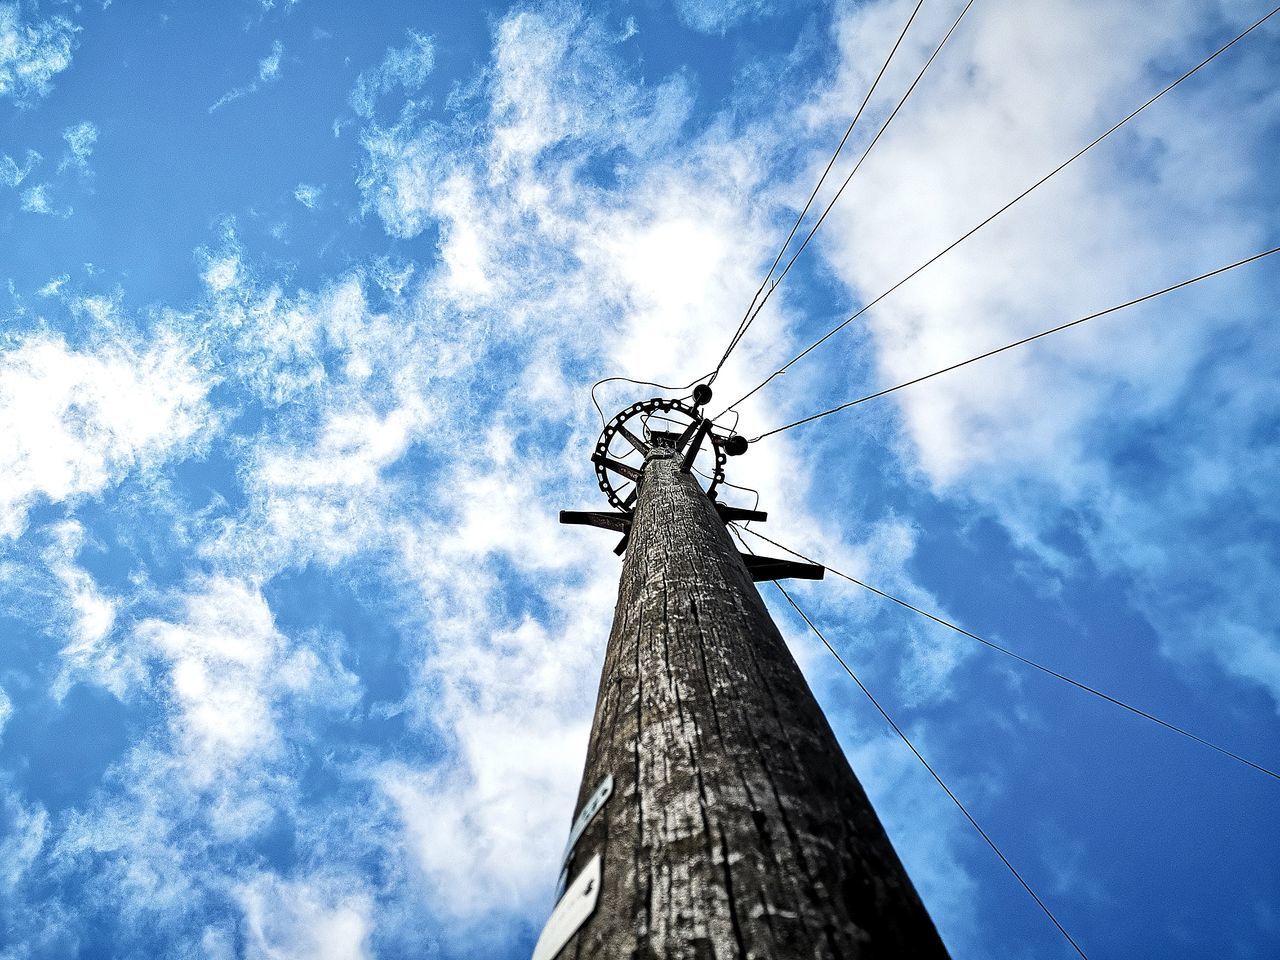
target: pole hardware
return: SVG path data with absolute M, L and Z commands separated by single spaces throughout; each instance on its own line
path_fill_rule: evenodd
M 607 774 L 576 817 L 567 842 L 561 857 L 562 867 L 557 887 L 557 900 L 562 896 L 566 886 L 569 870 L 569 860 L 583 832 L 612 795 L 614 783 L 613 774 Z
M 753 554 L 741 554 L 744 563 L 754 582 L 774 581 L 782 579 L 796 579 L 823 580 L 826 569 L 821 565 L 792 561 L 787 559 L 766 557 Z
M 560 524 L 577 525 L 587 525 L 623 533 L 629 532 L 632 520 L 630 514 L 604 512 L 560 510 L 559 519 Z
M 689 461 L 690 469 L 698 468 L 710 481 L 707 491 L 713 498 L 718 487 L 724 480 L 724 468 L 728 455 L 724 447 L 725 439 L 713 432 L 709 423 L 703 428 L 704 419 L 698 409 L 679 400 L 655 398 L 626 407 L 605 425 L 592 453 L 598 485 L 616 511 L 631 512 L 641 483 L 644 459 L 656 448 L 670 449 L 679 454 L 685 452 L 694 438 L 698 437 L 697 448 Z M 708 435 L 712 441 L 704 450 L 702 443 Z
M 594 912 L 598 903 L 601 883 L 602 857 L 597 853 L 574 881 L 554 908 L 534 948 L 533 960 L 553 960 Z
M 715 507 L 722 520 L 727 523 L 733 521 L 748 521 L 763 522 L 767 521 L 768 512 L 737 507 L 716 501 Z
M 711 428 L 713 422 L 708 419 L 702 419 L 695 432 L 691 444 L 685 449 L 680 468 L 682 473 L 689 473 L 704 440 Z

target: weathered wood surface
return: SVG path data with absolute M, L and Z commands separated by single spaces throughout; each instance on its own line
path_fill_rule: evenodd
M 900 960 L 946 958 L 945 949 L 797 666 L 767 612 L 714 506 L 667 449 L 648 453 L 621 581 L 578 806 L 583 804 L 607 773 L 616 778 L 613 796 L 579 839 L 568 864 L 571 879 L 597 851 L 605 858 L 600 900 L 594 914 L 561 952 L 561 958 L 700 960 L 727 958 L 889 958 Z

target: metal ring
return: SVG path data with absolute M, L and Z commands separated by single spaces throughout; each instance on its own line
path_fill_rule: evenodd
M 655 398 L 650 400 L 632 404 L 614 416 L 604 427 L 595 448 L 596 455 L 600 457 L 609 456 L 609 444 L 620 428 L 636 417 L 657 412 L 678 412 L 687 416 L 692 423 L 703 419 L 696 409 L 679 400 Z M 715 462 L 707 495 L 713 499 L 717 488 L 725 478 L 724 468 L 727 461 L 727 455 L 723 447 L 724 439 L 709 431 L 706 437 L 711 441 Z M 611 506 L 623 512 L 630 512 L 614 483 L 606 466 L 596 462 L 595 467 L 598 484 Z

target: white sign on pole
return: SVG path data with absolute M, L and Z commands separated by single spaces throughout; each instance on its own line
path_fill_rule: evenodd
M 562 856 L 562 861 L 567 860 L 577 841 L 588 825 L 604 805 L 611 795 L 614 782 L 611 774 L 607 774 L 587 801 L 577 817 L 571 831 Z
M 601 877 L 601 856 L 597 852 L 570 885 L 552 912 L 538 940 L 531 960 L 552 960 L 594 911 L 598 901 Z
M 563 892 L 568 878 L 569 857 L 585 829 L 611 796 L 614 782 L 611 774 L 607 774 L 590 797 L 576 818 L 562 856 L 562 869 L 557 882 L 557 900 Z

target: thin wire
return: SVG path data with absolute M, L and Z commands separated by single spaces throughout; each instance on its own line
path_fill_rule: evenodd
M 1037 894 L 959 799 L 892 718 L 786 590 L 774 580 L 777 588 L 867 697 L 882 716 L 940 786 L 974 828 L 996 854 L 1081 958 L 1087 960 L 1087 956 L 1046 904 Z
M 752 508 L 754 510 L 758 509 L 760 500 L 760 492 L 754 488 L 739 485 L 725 480 L 720 480 L 720 486 L 725 486 L 754 496 L 754 500 Z M 709 481 L 713 481 L 715 478 L 708 474 L 694 465 L 693 469 L 696 474 Z M 753 521 L 745 521 L 748 524 Z
M 1087 322 L 1145 302 L 1280 252 L 1280 246 L 1269 249 L 1158 290 L 1023 338 L 904 382 L 858 398 L 763 433 L 748 441 L 753 443 L 761 439 L 831 415 L 870 400 L 875 399 L 998 354 Z
M 601 421 L 602 429 L 607 425 L 602 409 L 596 397 L 596 389 L 607 382 L 622 381 L 636 385 L 650 386 L 666 391 L 689 390 L 708 375 L 704 374 L 696 378 L 688 384 L 681 386 L 665 385 L 649 381 L 638 380 L 621 376 L 614 376 L 603 378 L 595 382 L 591 388 L 590 393 L 591 399 Z
M 729 344 L 708 380 L 708 384 L 713 383 L 722 367 L 754 318 L 752 311 L 795 235 L 814 200 L 853 131 L 912 23 L 923 4 L 924 0 L 918 0 L 916 5 L 870 87 L 813 190 L 808 198 L 769 270 L 753 297 Z
M 1021 655 L 995 642 L 988 640 L 938 616 L 930 613 L 854 577 L 823 564 L 831 573 L 934 622 L 965 636 L 1037 670 L 1209 748 L 1225 756 L 1280 781 L 1280 774 L 1189 731 L 1051 668 Z M 741 527 L 747 532 L 809 563 L 819 562 L 750 528 Z
M 1085 146 L 923 263 L 807 347 L 725 409 L 730 410 L 762 389 L 789 368 L 909 281 L 996 219 L 1027 196 L 1087 153 L 1164 96 L 1247 36 L 1280 11 L 1277 6 L 1253 24 L 1161 90 Z
M 739 340 L 745 336 L 747 329 L 758 315 L 773 292 L 782 281 L 813 238 L 882 135 L 887 129 L 954 32 L 975 1 L 969 0 L 964 7 L 893 110 L 864 150 L 850 172 L 826 206 L 819 218 L 814 224 L 801 244 L 767 292 L 756 309 L 738 335 Z M 736 340 L 731 346 L 736 346 Z

